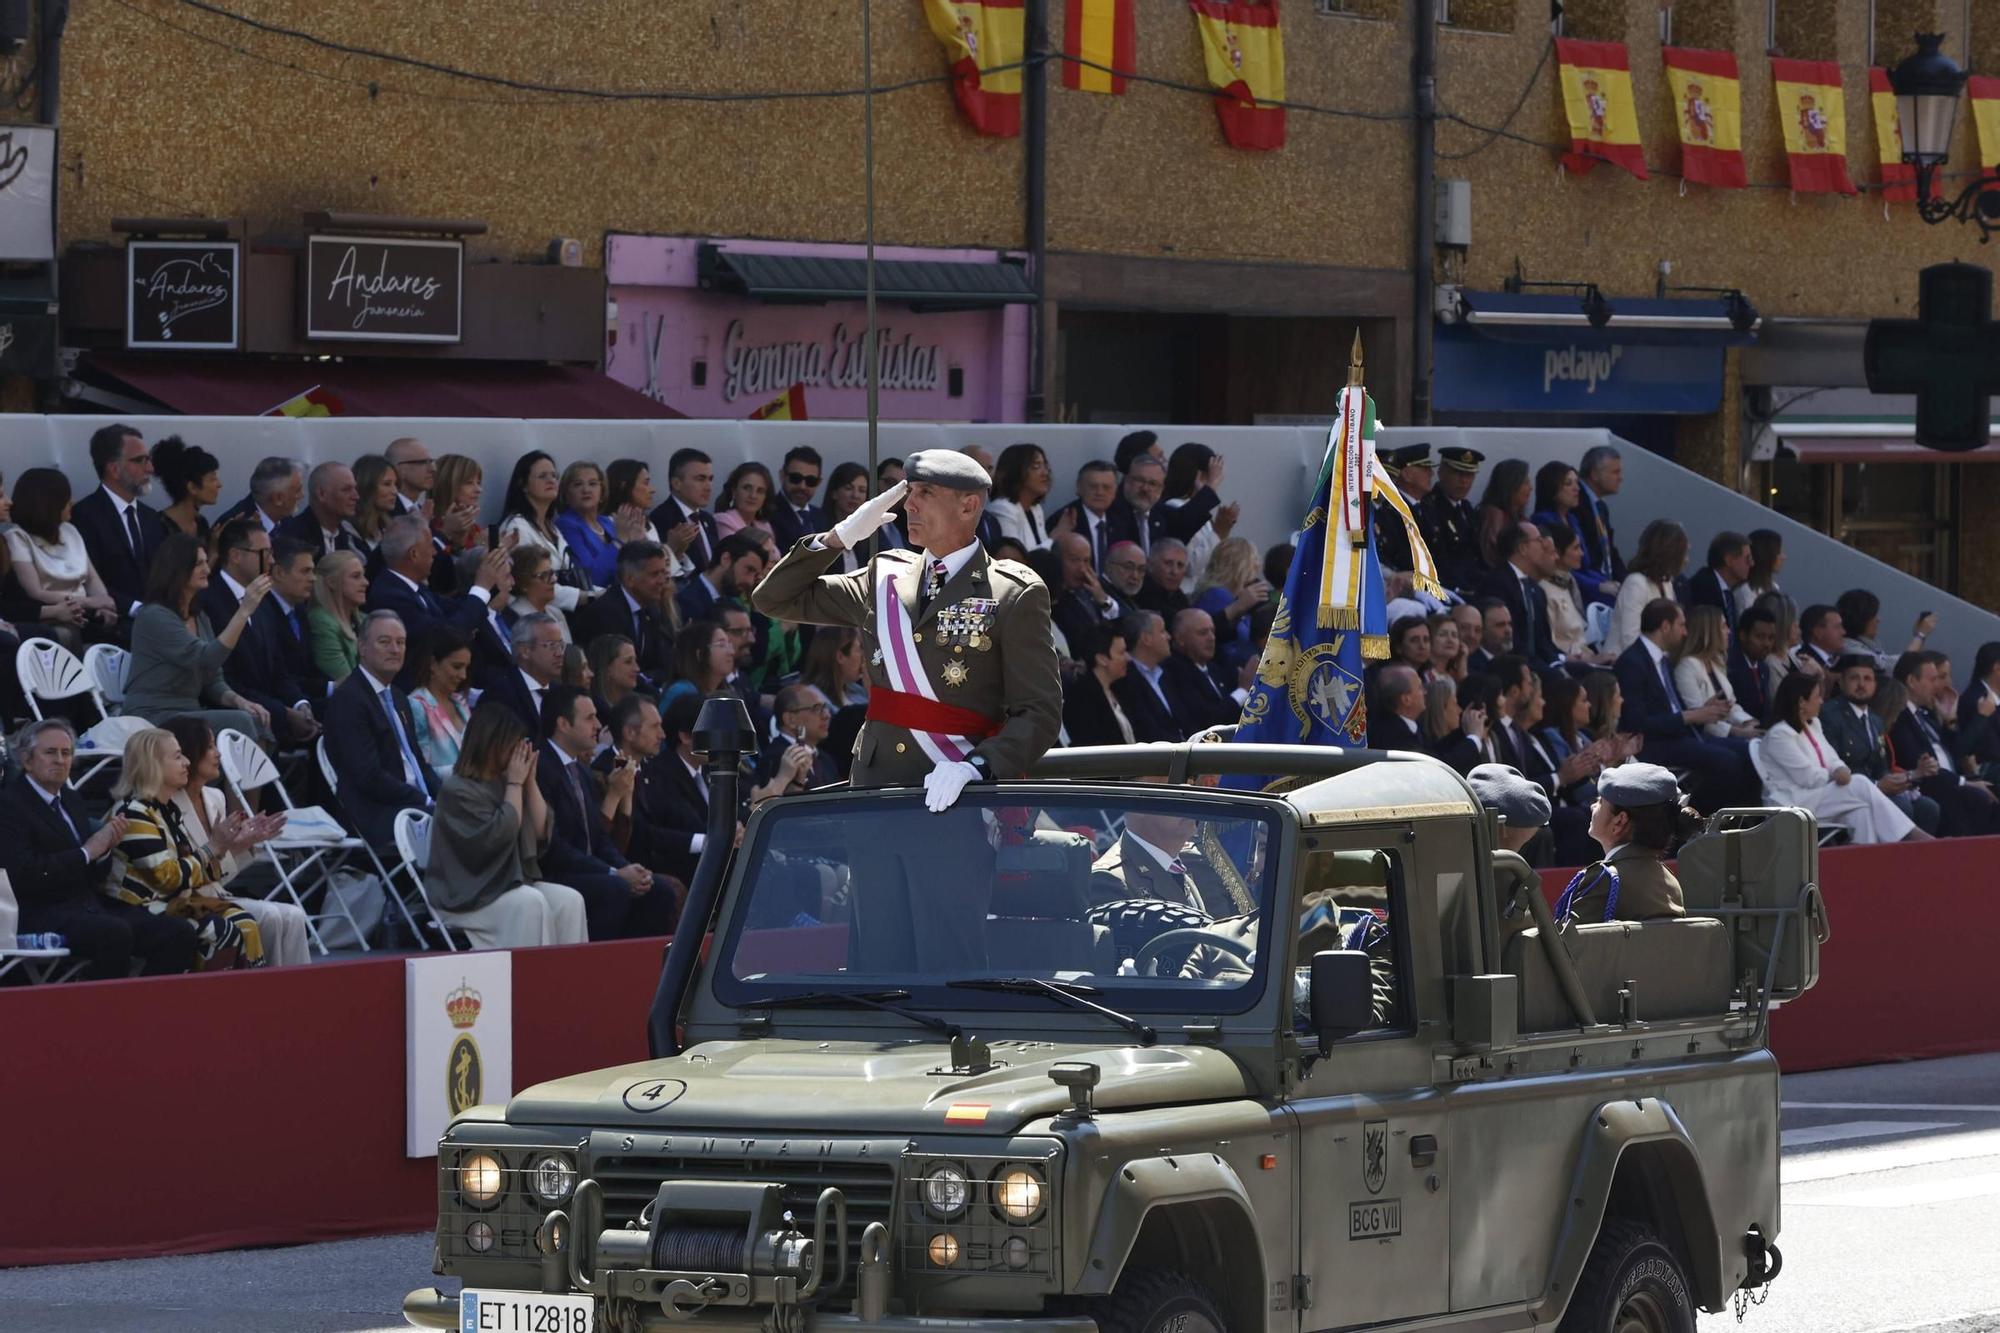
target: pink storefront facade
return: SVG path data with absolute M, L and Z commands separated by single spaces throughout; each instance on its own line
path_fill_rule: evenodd
M 702 255 L 764 255 L 845 261 L 862 259 L 860 246 L 616 234 L 606 240 L 605 260 L 610 302 L 605 367 L 610 376 L 693 418 L 744 418 L 794 385 L 802 385 L 807 414 L 811 419 L 858 419 L 866 416 L 865 306 L 861 300 L 832 299 L 811 303 L 780 301 L 702 288 Z M 1014 423 L 1025 419 L 1029 348 L 1029 307 L 1018 303 L 978 309 L 921 309 L 891 301 L 877 301 L 881 364 L 880 413 L 885 420 Z M 877 247 L 877 260 L 992 265 L 1007 258 L 998 252 Z

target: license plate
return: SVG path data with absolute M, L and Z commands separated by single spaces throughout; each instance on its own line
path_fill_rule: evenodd
M 569 1294 L 560 1295 L 466 1289 L 461 1292 L 461 1333 L 593 1333 L 594 1299 L 588 1296 Z

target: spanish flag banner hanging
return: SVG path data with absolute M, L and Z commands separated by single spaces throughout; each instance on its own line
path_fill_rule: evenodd
M 345 409 L 342 400 L 335 394 L 319 385 L 315 385 L 268 410 L 262 415 L 300 418 L 323 417 L 344 415 Z
M 1225 139 L 1232 146 L 1244 149 L 1275 149 L 1283 146 L 1285 135 L 1285 108 L 1271 103 L 1285 100 L 1283 45 L 1276 0 L 1265 3 L 1230 3 L 1225 0 L 1189 0 L 1200 34 L 1208 79 L 1217 92 L 1214 103 Z
M 1879 160 L 1879 180 L 1884 200 L 1909 201 L 1915 199 L 1915 167 L 1902 161 L 1899 120 L 1896 99 L 1885 68 L 1872 66 L 1868 71 L 1871 109 Z
M 1123 94 L 1127 87 L 1123 74 L 1108 71 L 1130 71 L 1136 67 L 1136 37 L 1131 0 L 1067 0 L 1064 43 L 1063 84 L 1068 89 L 1094 93 Z
M 1977 134 L 1981 167 L 1989 171 L 2000 166 L 2000 77 L 1971 75 L 1967 87 Z
M 1787 149 L 1791 188 L 1799 192 L 1836 192 L 1852 195 L 1858 192 L 1847 172 L 1844 103 L 1840 65 L 1833 61 L 1810 61 L 1773 57 L 1771 62 L 1776 88 L 1776 102 Z
M 1642 181 L 1648 178 L 1635 107 L 1627 49 L 1623 43 L 1582 41 L 1558 38 L 1556 44 L 1564 102 L 1572 138 L 1571 150 L 1562 157 L 1564 167 L 1579 174 L 1587 174 L 1601 160 L 1623 168 Z
M 807 417 L 803 384 L 794 384 L 787 390 L 750 413 L 749 420 L 806 421 Z
M 953 79 L 953 95 L 966 118 L 979 134 L 1012 138 L 1020 133 L 1021 69 L 1025 42 L 1022 0 L 923 0 L 929 26 L 946 50 Z
M 1664 47 L 1662 53 L 1673 99 L 1682 154 L 1681 173 L 1685 181 L 1726 189 L 1745 189 L 1747 180 L 1741 137 L 1741 89 L 1737 61 L 1734 52 L 1672 47 Z

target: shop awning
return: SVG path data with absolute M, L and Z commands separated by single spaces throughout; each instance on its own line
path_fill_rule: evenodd
M 343 361 L 292 361 L 89 353 L 79 367 L 79 376 L 152 400 L 169 411 L 186 415 L 262 415 L 315 388 L 342 415 L 386 417 L 487 417 L 565 419 L 679 418 L 685 415 L 595 370 L 573 366 L 436 360 L 381 362 Z
M 1484 336 L 1501 341 L 1546 342 L 1558 337 L 1582 345 L 1738 346 L 1753 343 L 1762 320 L 1746 306 L 1736 306 L 1727 298 L 1647 298 L 1604 295 L 1605 306 L 1596 311 L 1603 321 L 1594 324 L 1582 293 L 1457 291 L 1448 322 L 1459 322 Z
M 703 290 L 740 294 L 775 303 L 808 303 L 864 299 L 866 291 L 866 265 L 862 259 L 752 253 L 703 244 L 698 255 L 699 284 Z M 930 310 L 973 309 L 1034 301 L 1035 297 L 1022 265 L 1013 261 L 939 260 L 878 260 L 875 266 L 877 300 Z

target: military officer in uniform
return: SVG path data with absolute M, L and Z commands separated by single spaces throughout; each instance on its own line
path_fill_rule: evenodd
M 1435 516 L 1426 503 L 1434 480 L 1435 461 L 1429 444 L 1414 444 L 1378 453 L 1378 462 L 1396 486 L 1416 520 L 1419 533 L 1428 549 L 1436 551 L 1437 531 Z M 1408 572 L 1414 569 L 1414 557 L 1402 517 L 1387 500 L 1378 496 L 1372 500 L 1374 533 L 1378 557 L 1385 571 Z
M 1583 923 L 1680 917 L 1686 912 L 1678 878 L 1662 864 L 1668 851 L 1701 828 L 1700 816 L 1685 804 L 1673 772 L 1657 764 L 1633 762 L 1606 769 L 1598 779 L 1598 796 L 1591 809 L 1589 834 L 1606 851 L 1603 859 L 1577 872 L 1554 909 L 1558 922 L 1570 916 Z
M 1435 484 L 1422 510 L 1430 515 L 1433 535 L 1426 533 L 1441 580 L 1449 588 L 1462 593 L 1476 586 L 1485 573 L 1480 555 L 1476 506 L 1469 497 L 1485 455 L 1475 449 L 1453 446 L 1439 450 L 1440 466 Z
M 855 786 L 924 785 L 930 810 L 946 810 L 970 781 L 1024 774 L 1056 739 L 1060 728 L 1061 691 L 1047 588 L 1026 565 L 988 557 L 975 539 L 990 481 L 975 459 L 944 449 L 914 453 L 905 462 L 904 480 L 860 506 L 829 533 L 806 536 L 764 577 L 751 598 L 756 609 L 772 619 L 860 628 L 870 657 L 867 719 L 856 739 L 851 779 Z M 899 501 L 907 514 L 905 533 L 914 550 L 882 551 L 853 573 L 829 574 L 841 551 L 857 546 L 889 521 Z

